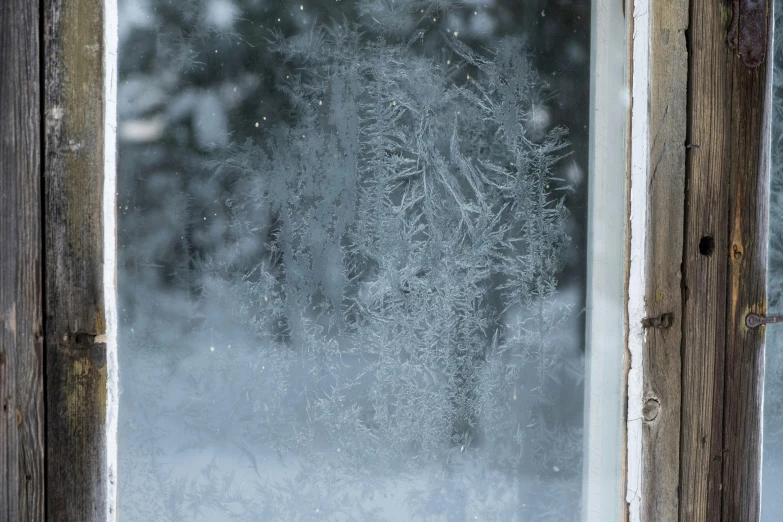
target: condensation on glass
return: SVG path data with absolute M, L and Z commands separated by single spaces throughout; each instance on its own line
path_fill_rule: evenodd
M 763 522 L 776 522 L 783 519 L 783 499 L 779 493 L 783 475 L 783 326 L 771 325 L 766 330 L 762 469 L 762 507 L 761 518 Z M 770 181 L 769 232 L 767 307 L 770 315 L 783 313 L 783 2 L 775 0 L 774 11 L 775 16 L 773 89 L 772 108 L 772 161 Z
M 120 0 L 119 171 L 120 451 L 119 500 L 122 521 L 228 521 L 579 520 L 583 478 L 584 336 L 590 12 L 589 1 L 311 0 L 285 3 L 265 0 Z

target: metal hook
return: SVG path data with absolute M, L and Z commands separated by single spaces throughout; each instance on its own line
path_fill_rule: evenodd
M 783 315 L 773 316 L 762 316 L 755 314 L 748 314 L 745 319 L 745 323 L 748 328 L 757 328 L 762 325 L 783 322 Z

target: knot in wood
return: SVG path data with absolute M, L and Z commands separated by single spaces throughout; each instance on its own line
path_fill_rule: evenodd
M 656 419 L 659 413 L 660 409 L 660 402 L 654 398 L 649 398 L 645 403 L 643 409 L 643 416 L 645 421 L 650 422 Z

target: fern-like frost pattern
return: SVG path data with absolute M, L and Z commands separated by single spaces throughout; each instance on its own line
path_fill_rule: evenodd
M 575 520 L 580 517 L 582 362 L 564 354 L 572 340 L 573 304 L 560 281 L 570 244 L 569 182 L 558 177 L 559 166 L 570 151 L 565 128 L 541 121 L 550 93 L 536 71 L 524 40 L 513 35 L 495 39 L 491 46 L 468 45 L 456 32 L 423 25 L 463 5 L 448 1 L 359 0 L 354 19 L 335 17 L 291 32 L 269 29 L 262 45 L 274 65 L 289 116 L 264 126 L 264 134 L 230 146 L 231 136 L 216 131 L 229 121 L 208 95 L 192 92 L 195 130 L 194 141 L 207 145 L 201 166 L 222 207 L 220 228 L 194 236 L 194 191 L 169 198 L 166 219 L 185 246 L 174 269 L 178 283 L 145 303 L 129 288 L 126 300 L 135 302 L 134 320 L 123 327 L 123 376 L 121 511 L 129 520 L 357 520 Z M 182 59 L 181 70 L 199 66 L 199 55 L 188 50 L 187 35 L 179 34 L 164 48 Z M 220 249 L 196 249 L 191 243 L 212 233 L 221 236 Z M 578 397 L 568 413 L 556 410 L 571 397 Z

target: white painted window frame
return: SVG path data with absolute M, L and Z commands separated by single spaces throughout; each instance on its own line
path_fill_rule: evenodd
M 627 7 L 620 0 L 593 0 L 591 32 L 591 85 L 588 238 L 586 321 L 585 471 L 582 496 L 582 520 L 589 522 L 622 521 L 629 512 L 631 521 L 640 520 L 641 454 L 641 356 L 643 337 L 641 322 L 644 307 L 644 253 L 647 159 L 647 64 L 649 60 L 649 33 L 648 0 L 635 0 L 632 26 L 626 17 Z M 118 425 L 119 389 L 117 331 L 117 274 L 116 193 L 118 0 L 104 0 L 104 72 L 105 117 L 104 122 L 104 289 L 107 326 L 107 488 L 106 522 L 118 521 Z M 630 62 L 627 55 L 632 47 L 633 58 Z
M 592 0 L 591 59 L 590 162 L 589 177 L 586 329 L 585 466 L 582 499 L 583 508 L 582 519 L 587 522 L 623 521 L 626 470 L 624 413 L 627 364 L 626 343 L 627 206 L 628 136 L 629 98 L 628 23 L 623 2 L 615 0 Z M 636 441 L 629 432 L 629 438 L 635 446 Z M 628 445 L 629 454 L 634 450 Z

